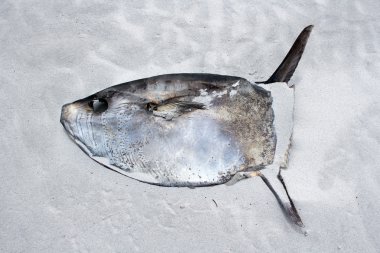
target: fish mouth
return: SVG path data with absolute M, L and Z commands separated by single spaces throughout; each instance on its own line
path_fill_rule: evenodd
M 61 111 L 60 122 L 63 126 L 66 131 L 69 135 L 69 136 L 73 138 L 74 136 L 73 130 L 72 130 L 70 122 L 71 122 L 70 119 L 71 118 L 73 117 L 73 113 L 72 104 L 68 103 L 68 104 L 63 105 Z
M 83 141 L 78 137 L 78 133 L 75 129 L 75 125 L 77 118 L 77 116 L 83 106 L 79 103 L 75 102 L 74 103 L 70 103 L 62 105 L 61 112 L 60 121 L 70 139 L 77 144 L 82 151 L 92 158 L 93 154 Z

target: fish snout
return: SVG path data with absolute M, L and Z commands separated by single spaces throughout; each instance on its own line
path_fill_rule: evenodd
M 77 106 L 74 105 L 76 104 L 66 104 L 62 106 L 61 113 L 60 121 L 63 126 L 68 133 L 73 136 L 74 134 L 72 126 L 75 124 L 76 117 L 77 119 L 78 110 Z

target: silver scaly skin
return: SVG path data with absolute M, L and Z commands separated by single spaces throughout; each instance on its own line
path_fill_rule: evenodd
M 69 135 L 89 156 L 108 167 L 140 181 L 165 186 L 184 186 L 193 187 L 226 183 L 236 172 L 259 169 L 273 162 L 276 144 L 276 137 L 273 125 L 272 99 L 269 92 L 238 77 L 204 74 L 173 74 L 153 77 L 130 82 L 108 88 L 84 99 L 63 106 L 62 110 L 61 121 Z M 95 100 L 105 101 L 109 107 L 103 112 L 94 112 L 90 105 Z

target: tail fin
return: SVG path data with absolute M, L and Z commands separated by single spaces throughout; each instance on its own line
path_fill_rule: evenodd
M 276 82 L 288 82 L 292 76 L 301 58 L 305 48 L 308 39 L 311 32 L 314 26 L 312 25 L 305 27 L 296 40 L 288 53 L 282 62 L 276 70 L 268 80 L 264 82 L 260 82 L 266 84 Z

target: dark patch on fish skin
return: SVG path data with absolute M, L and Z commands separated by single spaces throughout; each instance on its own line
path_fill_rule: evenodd
M 137 90 L 146 90 L 147 86 L 156 83 L 163 82 L 161 83 L 171 84 L 175 83 L 175 81 L 183 83 L 198 83 L 198 85 L 221 87 L 225 87 L 226 83 L 233 83 L 237 81 L 242 79 L 241 77 L 202 73 L 180 73 L 176 74 L 167 74 L 145 78 L 127 82 L 112 86 L 105 90 L 111 89 L 121 91 L 126 91 L 133 92 Z
M 75 101 L 79 103 L 88 102 L 94 99 L 102 99 L 113 98 L 107 102 L 111 102 L 118 97 L 127 98 L 131 102 L 147 103 L 152 102 L 158 104 L 162 103 L 171 99 L 176 99 L 183 97 L 185 101 L 190 99 L 190 96 L 199 96 L 199 90 L 204 89 L 210 91 L 219 91 L 227 87 L 240 80 L 247 81 L 240 77 L 211 74 L 184 73 L 182 74 L 171 74 L 163 75 L 140 79 L 115 85 L 98 92 L 88 97 Z M 153 87 L 159 84 L 165 84 L 165 90 L 160 91 Z M 176 84 L 180 84 L 184 86 L 182 90 L 177 89 Z M 150 93 L 149 90 L 153 90 Z
M 167 80 L 176 80 L 182 82 L 199 82 L 207 84 L 224 84 L 230 82 L 234 82 L 240 79 L 241 79 L 241 77 L 222 75 L 215 74 L 201 73 L 179 73 L 177 74 L 168 74 L 151 77 L 146 79 L 150 82 L 152 81 L 155 82 L 161 81 L 166 79 Z
M 147 111 L 151 112 L 155 110 L 157 110 L 157 108 L 158 104 L 152 102 L 148 102 L 150 103 L 147 103 L 145 107 L 147 110 Z
M 218 181 L 221 182 L 225 183 L 229 181 L 230 181 L 233 176 L 228 170 L 227 172 L 223 173 L 220 176 L 219 174 Z

